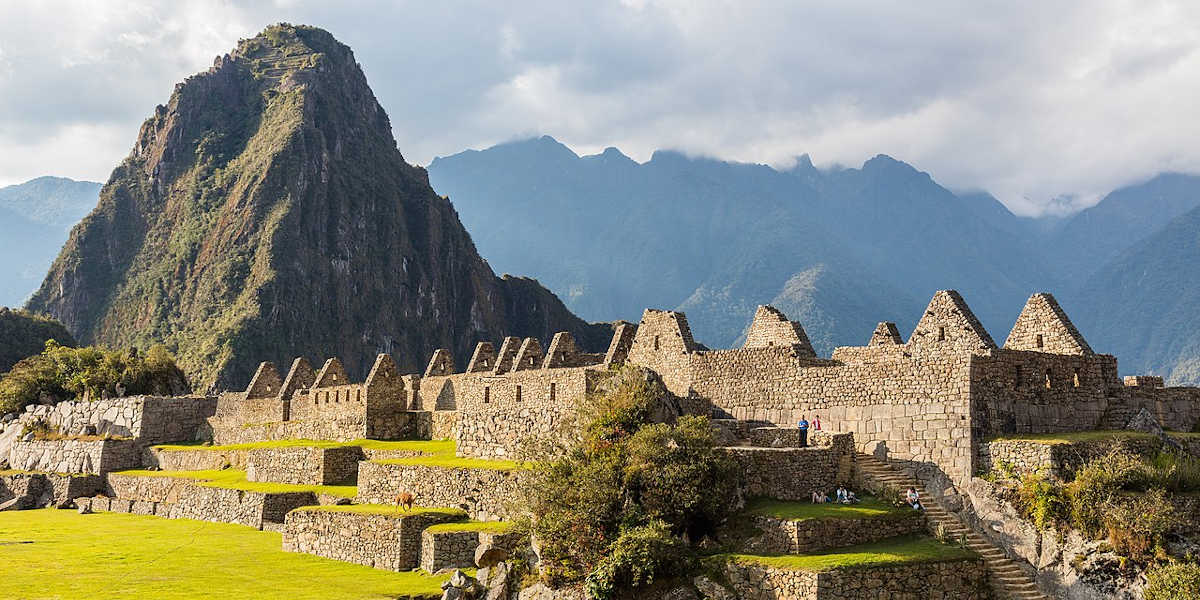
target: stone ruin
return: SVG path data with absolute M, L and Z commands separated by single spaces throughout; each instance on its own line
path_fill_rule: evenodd
M 838 347 L 828 359 L 817 356 L 802 325 L 770 306 L 758 307 L 741 348 L 711 350 L 695 342 L 683 312 L 646 309 L 639 324 L 614 323 L 612 339 L 605 353 L 584 353 L 566 331 L 547 339 L 506 337 L 498 345 L 481 340 L 460 372 L 450 350 L 435 349 L 422 373 L 401 374 L 391 356 L 380 354 L 363 382 L 352 382 L 340 360 L 329 357 L 317 371 L 305 358 L 295 358 L 285 375 L 271 362 L 262 362 L 245 390 L 213 397 L 120 399 L 35 408 L 14 421 L 0 434 L 0 455 L 23 472 L 87 472 L 93 479 L 32 485 L 28 478 L 0 485 L 0 503 L 24 488 L 28 505 L 34 488 L 56 505 L 100 492 L 104 498 L 86 502 L 92 508 L 228 521 L 285 532 L 285 548 L 389 568 L 466 567 L 483 534 L 459 529 L 438 533 L 437 523 L 468 517 L 480 520 L 508 519 L 506 502 L 528 483 L 521 469 L 455 468 L 393 463 L 359 440 L 452 440 L 458 457 L 488 460 L 519 458 L 527 439 L 549 440 L 572 436 L 576 406 L 610 376 L 612 367 L 627 363 L 653 372 L 679 401 L 679 411 L 712 416 L 714 426 L 745 474 L 746 495 L 794 500 L 854 479 L 862 452 L 932 469 L 951 482 L 961 482 L 1015 450 L 986 442 L 997 434 L 1063 432 L 1122 428 L 1135 415 L 1146 413 L 1167 429 L 1191 431 L 1200 419 L 1200 389 L 1168 387 L 1156 376 L 1119 377 L 1116 357 L 1095 353 L 1051 294 L 1035 294 L 1027 302 L 1002 348 L 998 346 L 956 291 L 938 291 L 906 342 L 891 322 L 864 332 L 865 346 Z M 451 507 L 463 516 L 429 516 L 396 525 L 398 517 L 306 512 L 303 507 L 342 501 L 312 493 L 244 493 L 162 479 L 153 483 L 118 472 L 138 465 L 175 470 L 245 469 L 249 480 L 295 484 L 356 483 L 356 503 L 390 504 L 401 491 L 413 492 L 425 505 Z M 345 446 L 186 453 L 154 451 L 153 443 L 197 439 L 220 445 L 277 440 L 340 440 Z M 37 419 L 83 431 L 120 431 L 114 440 L 53 442 L 15 439 L 14 430 Z M 397 536 L 385 551 L 356 537 L 338 538 L 356 518 Z M 802 417 L 819 417 L 825 429 L 812 435 L 813 447 L 799 449 L 794 424 Z M 802 584 L 816 590 L 823 585 L 815 578 Z

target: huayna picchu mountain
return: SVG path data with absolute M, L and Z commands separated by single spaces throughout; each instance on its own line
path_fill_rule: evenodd
M 333 354 L 362 375 L 377 352 L 392 353 L 402 368 L 422 368 L 432 348 L 450 348 L 464 365 L 475 342 L 505 335 L 548 337 L 557 330 L 571 331 L 582 346 L 592 350 L 609 341 L 609 326 L 585 324 L 535 280 L 496 276 L 479 254 L 449 200 L 434 193 L 424 169 L 407 164 L 398 150 L 387 115 L 376 100 L 351 50 L 322 29 L 282 24 L 270 27 L 215 61 L 214 67 L 177 85 L 169 101 L 142 125 L 134 148 L 103 187 L 97 207 L 75 229 L 28 307 L 58 317 L 81 342 L 140 347 L 164 341 L 198 386 L 243 384 L 264 357 L 285 365 L 296 352 L 317 360 Z

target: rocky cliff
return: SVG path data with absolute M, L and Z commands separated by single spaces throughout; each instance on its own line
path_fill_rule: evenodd
M 297 354 L 316 360 L 336 354 L 361 377 L 376 352 L 389 352 L 407 370 L 422 367 L 432 348 L 451 347 L 462 364 L 476 341 L 508 335 L 547 337 L 557 330 L 570 330 L 590 350 L 603 346 L 607 326 L 590 326 L 568 312 L 557 298 L 532 280 L 497 276 L 479 255 L 450 202 L 432 191 L 425 170 L 407 164 L 396 146 L 388 118 L 374 96 L 350 49 L 321 29 L 278 24 L 243 42 L 206 72 L 187 78 L 142 126 L 131 154 L 116 168 L 101 193 L 98 207 L 76 227 L 29 306 L 59 318 L 82 342 L 141 347 L 163 340 L 197 385 L 243 386 L 260 359 L 284 364 Z

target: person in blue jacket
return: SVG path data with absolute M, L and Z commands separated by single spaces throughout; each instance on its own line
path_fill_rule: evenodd
M 798 426 L 800 437 L 800 447 L 807 447 L 807 437 L 809 426 L 809 422 L 806 420 L 804 415 L 801 415 L 800 419 L 798 422 Z

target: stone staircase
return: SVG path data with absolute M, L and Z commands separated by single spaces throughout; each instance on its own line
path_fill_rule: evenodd
M 951 539 L 964 540 L 966 546 L 980 555 L 990 575 L 990 585 L 997 598 L 1015 600 L 1052 600 L 1052 598 L 1042 593 L 1033 579 L 999 547 L 971 529 L 934 499 L 919 481 L 871 455 L 860 453 L 857 458 L 859 468 L 864 476 L 876 482 L 901 492 L 910 487 L 915 488 L 921 496 L 930 527 L 941 532 Z

